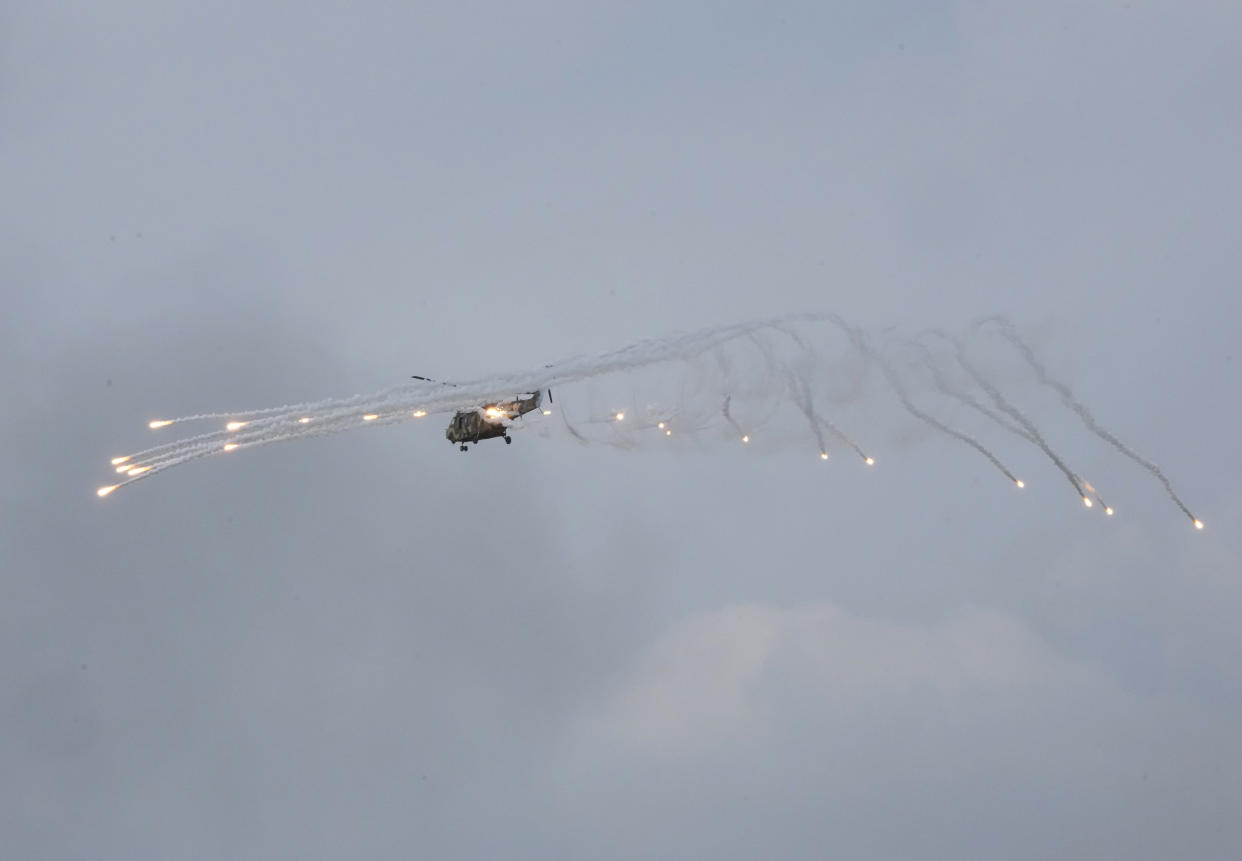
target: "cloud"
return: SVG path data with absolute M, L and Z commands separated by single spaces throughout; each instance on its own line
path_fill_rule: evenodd
M 709 3 L 614 5 L 600 16 L 580 4 L 362 8 L 327 17 L 302 9 L 122 4 L 66 16 L 50 4 L 9 5 L 3 103 L 0 359 L 11 369 L 0 567 L 0 830 L 13 857 L 669 857 L 1236 858 L 1240 853 L 1239 536 L 1237 362 L 1239 231 L 1236 1 L 800 4 L 723 11 Z M 416 373 L 457 378 L 593 352 L 642 336 L 809 308 L 833 309 L 867 327 L 949 325 L 994 310 L 1079 328 L 1047 351 L 1101 416 L 1169 470 L 1209 529 L 1196 535 L 1139 470 L 1055 421 L 1047 429 L 1119 509 L 1113 520 L 1087 514 L 1045 464 L 1005 445 L 1029 486 L 1017 495 L 963 447 L 937 441 L 933 458 L 886 446 L 874 471 L 749 450 L 611 452 L 538 439 L 460 457 L 430 421 L 196 465 L 103 505 L 91 494 L 117 448 L 147 441 L 146 418 L 374 390 Z
M 1242 835 L 1221 800 L 1242 801 L 1237 785 L 1212 763 L 1242 753 L 1230 720 L 1214 708 L 1179 697 L 1132 693 L 1100 663 L 1066 655 L 1011 613 L 970 607 L 932 624 L 906 623 L 858 615 L 824 603 L 794 608 L 755 604 L 731 606 L 679 620 L 636 659 L 632 669 L 580 724 L 564 755 L 558 791 L 570 809 L 621 835 L 616 857 L 670 845 L 721 845 L 724 856 L 744 857 L 760 829 L 775 854 L 801 854 L 826 845 L 851 856 L 902 857 L 916 844 L 936 855 L 1006 854 L 1011 857 L 1048 857 L 1069 851 L 1094 857 L 1159 857 L 1182 846 L 1212 853 Z
M 877 705 L 881 701 L 895 705 L 915 693 L 951 700 L 973 694 L 1027 695 L 1057 678 L 1062 685 L 1087 672 L 1058 656 L 1016 619 L 996 611 L 970 610 L 934 626 L 911 626 L 851 615 L 828 603 L 790 609 L 746 603 L 685 618 L 653 643 L 602 707 L 591 730 L 642 753 L 675 753 L 719 746 L 747 732 L 766 732 L 779 717 L 779 704 L 770 698 L 786 681 L 801 680 L 810 698 L 824 697 L 838 717 Z

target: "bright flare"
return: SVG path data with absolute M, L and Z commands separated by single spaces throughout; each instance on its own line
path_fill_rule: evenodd
M 127 471 L 127 475 L 132 477 L 143 473 L 150 470 L 152 468 L 149 466 L 137 466 Z
M 100 487 L 96 492 L 99 497 L 104 497 L 106 496 L 116 489 L 120 485 L 114 485 L 110 486 Z
M 428 413 L 424 410 L 420 410 L 413 411 L 412 415 L 414 418 L 418 418 L 425 417 Z
M 742 440 L 743 443 L 748 443 L 749 441 L 749 436 L 747 435 L 743 435 Z
M 124 464 L 119 466 L 114 469 L 118 474 L 128 472 L 131 467 L 129 464 Z
M 234 450 L 239 447 L 237 443 L 228 443 L 223 446 L 223 450 L 227 452 Z
M 1020 479 L 1015 481 L 1016 486 L 1020 489 L 1024 488 L 1025 486 L 1024 482 Z
M 545 416 L 547 416 L 551 414 L 551 410 L 549 409 L 544 409 L 541 413 Z
M 378 414 L 367 414 L 363 416 L 363 421 L 372 421 L 378 419 Z
M 619 422 L 624 420 L 625 415 L 624 412 L 617 412 L 615 415 L 615 420 Z
M 1201 530 L 1204 529 L 1204 523 L 1196 518 L 1194 521 L 1194 525 L 1197 530 Z
M 666 436 L 671 436 L 671 429 L 667 429 L 665 430 Z
M 125 463 L 131 460 L 131 456 L 123 456 L 121 457 L 116 457 L 111 459 L 111 464 L 115 466 L 119 464 Z
M 821 452 L 821 456 L 820 454 L 822 460 L 828 460 L 829 456 L 827 452 Z
M 310 417 L 302 417 L 298 419 L 298 422 L 304 424 L 308 423 L 312 420 L 311 419 Z
M 1090 508 L 1093 506 L 1092 500 L 1088 497 L 1084 496 L 1083 500 L 1085 507 Z
M 150 429 L 157 429 L 165 427 L 172 424 L 173 420 L 151 420 L 148 425 Z
M 1106 515 L 1111 516 L 1114 514 L 1114 509 L 1110 507 L 1106 507 L 1105 511 Z
M 659 422 L 658 424 L 658 428 L 660 429 L 664 429 L 665 427 L 665 423 L 663 422 Z
M 501 418 L 505 415 L 503 411 L 495 407 L 488 407 L 485 411 L 486 416 L 491 419 L 496 419 Z
M 250 423 L 246 421 L 233 421 L 226 424 L 226 430 L 230 431 L 236 431 L 246 426 Z
M 872 457 L 868 456 L 865 460 L 865 464 L 869 466 L 874 465 L 875 461 Z

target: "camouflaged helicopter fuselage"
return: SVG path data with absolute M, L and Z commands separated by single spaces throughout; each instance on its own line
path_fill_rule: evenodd
M 459 411 L 454 416 L 445 432 L 446 439 L 455 444 L 464 444 L 507 435 L 510 421 L 537 408 L 541 401 L 541 392 L 537 392 L 527 398 L 489 404 L 475 409 Z

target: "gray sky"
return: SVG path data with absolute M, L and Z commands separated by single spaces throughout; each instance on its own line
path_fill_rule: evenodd
M 293 4 L 7 4 L 0 13 L 0 352 L 6 372 L 4 517 L 0 524 L 0 836 L 19 858 L 698 857 L 1235 858 L 1242 849 L 1242 628 L 1242 510 L 1238 365 L 1242 11 L 1233 2 L 1043 2 L 1039 3 L 590 3 L 358 4 L 339 12 Z M 99 502 L 108 456 L 148 443 L 146 418 L 373 391 L 417 373 L 465 377 L 614 347 L 648 335 L 804 309 L 835 310 L 870 327 L 956 325 L 997 310 L 1017 318 L 1100 418 L 1164 467 L 1209 528 L 1196 535 L 1147 475 L 1036 398 L 1046 431 L 1110 492 L 1118 518 L 1088 517 L 1034 453 L 1015 456 L 1034 484 L 1018 499 L 968 449 L 915 433 L 874 469 L 816 469 L 801 450 L 755 454 L 721 446 L 623 452 L 528 436 L 458 456 L 433 425 L 388 427 L 189 465 Z

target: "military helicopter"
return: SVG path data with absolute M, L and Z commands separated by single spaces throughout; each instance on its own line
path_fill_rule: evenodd
M 513 400 L 489 403 L 473 409 L 457 411 L 445 432 L 446 438 L 463 452 L 469 451 L 467 443 L 476 443 L 489 438 L 503 437 L 507 445 L 513 443 L 509 431 L 510 422 L 540 407 L 544 390 L 538 390 L 529 394 L 516 396 Z M 415 376 L 411 378 L 432 382 L 439 382 L 426 377 Z M 550 404 L 553 399 L 549 388 L 546 393 Z M 450 383 L 441 383 L 445 385 L 455 385 Z

